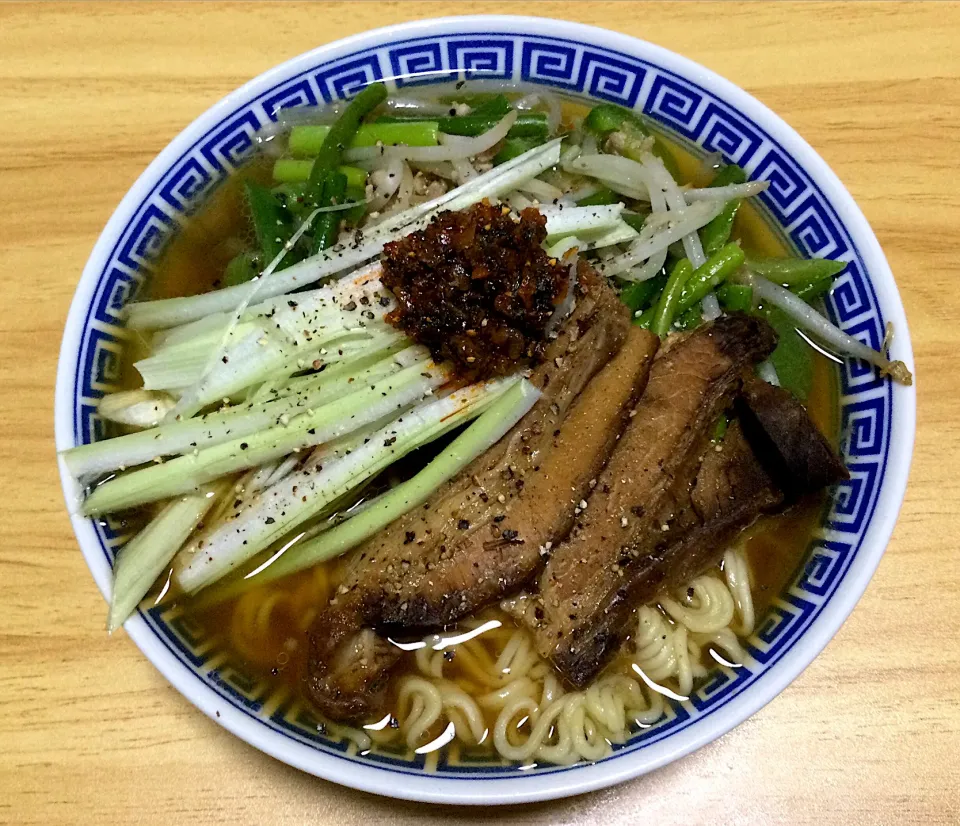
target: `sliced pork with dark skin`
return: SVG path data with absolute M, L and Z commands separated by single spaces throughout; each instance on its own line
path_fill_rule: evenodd
M 639 605 L 653 602 L 659 594 L 688 582 L 717 563 L 730 543 L 762 514 L 778 511 L 784 501 L 784 495 L 746 442 L 737 422 L 730 426 L 719 452 L 708 444 L 691 491 L 685 488 L 661 514 L 663 524 L 650 523 L 619 561 L 618 583 L 614 588 L 607 584 L 602 610 L 590 612 L 589 625 L 575 624 L 554 644 L 552 636 L 540 638 L 550 640 L 553 646 L 548 652 L 559 671 L 569 683 L 580 689 L 590 683 L 619 648 L 632 623 L 632 611 Z M 578 604 L 585 606 L 596 596 L 593 592 L 584 594 Z M 636 559 L 629 555 L 635 550 L 639 552 Z
M 770 385 L 753 375 L 745 380 L 742 394 L 737 403 L 737 409 L 745 431 L 754 449 L 791 500 L 848 478 L 849 474 L 829 443 L 817 428 L 799 401 L 784 389 Z
M 722 510 L 721 522 L 707 528 L 708 519 L 696 509 L 696 478 L 709 441 L 709 432 L 719 415 L 730 407 L 741 389 L 743 375 L 775 348 L 777 335 L 762 319 L 739 314 L 725 317 L 674 340 L 654 362 L 646 391 L 570 537 L 555 550 L 539 583 L 543 617 L 535 633 L 538 648 L 573 686 L 584 686 L 597 673 L 621 643 L 631 610 L 646 592 L 655 593 L 667 577 L 667 567 L 656 561 L 676 540 L 699 529 L 708 547 L 721 549 L 725 532 L 735 532 L 758 515 L 754 508 L 748 517 L 740 509 Z
M 589 493 L 589 482 L 599 473 L 643 387 L 658 342 L 655 336 L 629 326 L 629 315 L 609 288 L 585 265 L 579 271 L 577 305 L 530 379 L 543 393 L 538 403 L 506 437 L 432 497 L 424 507 L 400 519 L 352 553 L 338 595 L 312 627 L 308 691 L 320 710 L 337 720 L 359 720 L 379 709 L 386 680 L 401 651 L 376 633 L 406 633 L 443 627 L 522 587 L 542 566 L 541 547 L 564 536 L 571 528 L 578 501 Z

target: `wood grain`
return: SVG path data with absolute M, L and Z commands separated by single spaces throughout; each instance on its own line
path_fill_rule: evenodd
M 960 581 L 958 490 L 960 280 L 956 236 L 960 220 L 956 148 L 960 139 L 960 6 L 948 4 L 638 4 L 582 1 L 576 3 L 416 2 L 295 5 L 205 4 L 0 5 L 0 267 L 5 283 L 0 298 L 0 475 L 0 823 L 431 823 L 436 821 L 587 824 L 678 823 L 957 823 L 960 819 Z M 401 804 L 345 790 L 295 771 L 253 750 L 205 718 L 176 693 L 125 638 L 107 639 L 103 629 L 104 607 L 76 547 L 61 500 L 53 452 L 52 399 L 59 340 L 74 285 L 99 231 L 134 178 L 177 132 L 225 93 L 270 66 L 324 42 L 381 25 L 437 14 L 520 11 L 577 20 L 640 36 L 693 58 L 747 89 L 783 116 L 823 155 L 854 195 L 874 227 L 897 277 L 912 328 L 920 402 L 915 459 L 907 498 L 891 546 L 859 607 L 821 657 L 770 706 L 717 742 L 651 776 L 617 788 L 555 804 L 472 812 Z

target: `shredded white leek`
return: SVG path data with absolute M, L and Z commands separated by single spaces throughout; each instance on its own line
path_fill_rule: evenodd
M 175 405 L 175 401 L 169 394 L 151 392 L 145 389 L 109 393 L 102 398 L 97 407 L 99 414 L 108 420 L 139 428 L 154 428 Z
M 410 347 L 410 356 L 388 355 L 367 367 L 358 366 L 355 358 L 341 367 L 290 381 L 283 390 L 270 395 L 259 403 L 247 403 L 225 408 L 201 417 L 165 424 L 149 430 L 83 445 L 66 451 L 62 454 L 67 466 L 76 477 L 80 478 L 137 465 L 165 456 L 190 453 L 263 431 L 279 424 L 285 416 L 291 419 L 297 415 L 331 403 L 374 382 L 415 364 L 426 364 L 429 355 L 424 348 Z M 382 351 L 374 349 L 372 356 L 383 355 Z
M 153 583 L 163 571 L 206 513 L 227 486 L 222 484 L 204 487 L 196 493 L 171 500 L 147 526 L 123 547 L 116 559 L 112 592 L 106 628 L 110 634 L 123 624 L 146 594 Z
M 108 480 L 95 489 L 82 505 L 84 513 L 90 515 L 112 512 L 186 492 L 221 476 L 277 459 L 295 451 L 341 438 L 387 415 L 393 415 L 420 400 L 450 379 L 449 369 L 439 366 L 424 367 L 418 364 L 383 379 L 335 401 L 310 411 L 266 429 L 225 442 Z

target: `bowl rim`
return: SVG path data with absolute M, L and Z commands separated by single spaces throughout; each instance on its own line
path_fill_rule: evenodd
M 904 497 L 914 443 L 916 415 L 916 387 L 892 387 L 889 453 L 885 478 L 859 552 L 842 585 L 787 653 L 763 671 L 766 679 L 744 689 L 714 713 L 647 749 L 549 774 L 485 779 L 406 774 L 400 784 L 395 771 L 331 756 L 282 736 L 224 701 L 164 647 L 140 614 L 134 615 L 124 626 L 132 640 L 170 683 L 205 714 L 254 747 L 294 767 L 339 784 L 390 797 L 447 804 L 503 804 L 549 800 L 604 788 L 655 770 L 711 742 L 758 711 L 792 682 L 830 641 L 860 599 L 888 544 Z M 387 40 L 454 32 L 497 31 L 513 34 L 535 32 L 580 40 L 586 35 L 610 48 L 638 55 L 702 86 L 754 120 L 789 150 L 796 163 L 815 180 L 848 232 L 866 267 L 865 275 L 897 333 L 895 354 L 912 366 L 913 356 L 904 310 L 893 275 L 868 221 L 834 172 L 801 136 L 764 104 L 727 79 L 670 50 L 629 35 L 571 21 L 521 15 L 470 15 L 428 18 L 366 31 L 317 47 L 274 66 L 223 97 L 184 128 L 141 173 L 112 214 L 92 250 L 71 303 L 59 356 L 55 401 L 56 449 L 73 446 L 72 420 L 75 397 L 73 366 L 84 329 L 85 313 L 99 285 L 100 272 L 137 203 L 179 155 L 204 131 L 235 107 L 296 73 L 297 67 L 361 47 L 375 48 Z M 110 588 L 110 573 L 90 521 L 71 514 L 71 522 L 85 560 L 106 599 Z M 69 511 L 76 500 L 78 488 L 58 456 L 63 492 Z

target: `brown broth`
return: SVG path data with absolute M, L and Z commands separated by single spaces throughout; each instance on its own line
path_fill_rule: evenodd
M 210 195 L 207 202 L 172 241 L 162 255 L 154 275 L 147 283 L 143 299 L 158 299 L 201 294 L 217 287 L 227 264 L 233 257 L 246 248 L 253 239 L 253 230 L 244 212 L 243 195 L 243 184 L 246 179 L 267 185 L 271 178 L 271 165 L 267 159 L 257 158 L 242 169 L 239 173 L 228 178 Z
M 307 662 L 306 628 L 311 615 L 329 599 L 339 582 L 339 565 L 332 561 L 269 585 L 254 586 L 242 595 L 219 599 L 217 585 L 194 600 L 173 594 L 170 607 L 182 609 L 223 647 L 229 666 L 299 696 Z M 217 286 L 227 262 L 249 242 L 253 233 L 243 213 L 242 182 L 248 178 L 266 184 L 270 177 L 270 163 L 260 158 L 221 185 L 191 222 L 168 246 L 146 288 L 146 298 L 161 298 L 202 293 Z M 821 495 L 795 506 L 787 513 L 763 518 L 751 531 L 746 546 L 754 581 L 754 598 L 759 618 L 795 573 L 823 512 L 824 500 Z M 813 380 L 807 408 L 820 429 L 836 442 L 838 431 L 837 381 L 835 364 L 813 351 Z M 734 233 L 748 250 L 757 255 L 783 255 L 788 253 L 782 240 L 758 210 L 746 203 L 738 214 Z M 270 598 L 276 601 L 267 630 L 255 644 L 238 642 L 231 629 L 246 600 L 262 604 Z M 473 696 L 488 691 L 469 657 L 455 654 L 443 674 Z M 493 662 L 515 625 L 500 609 L 488 609 L 482 617 L 500 621 L 501 627 L 478 638 L 481 649 Z M 123 374 L 128 387 L 139 385 L 132 363 L 146 352 L 144 341 L 134 341 L 125 354 Z M 699 160 L 677 144 L 671 144 L 685 179 L 693 180 L 699 168 Z M 402 675 L 418 673 L 413 653 L 406 653 L 395 672 L 394 687 Z M 449 747 L 467 752 L 490 752 L 490 740 L 482 747 L 452 743 Z M 565 122 L 586 112 L 586 108 L 574 103 L 564 109 Z M 497 712 L 486 711 L 488 728 L 493 726 Z

